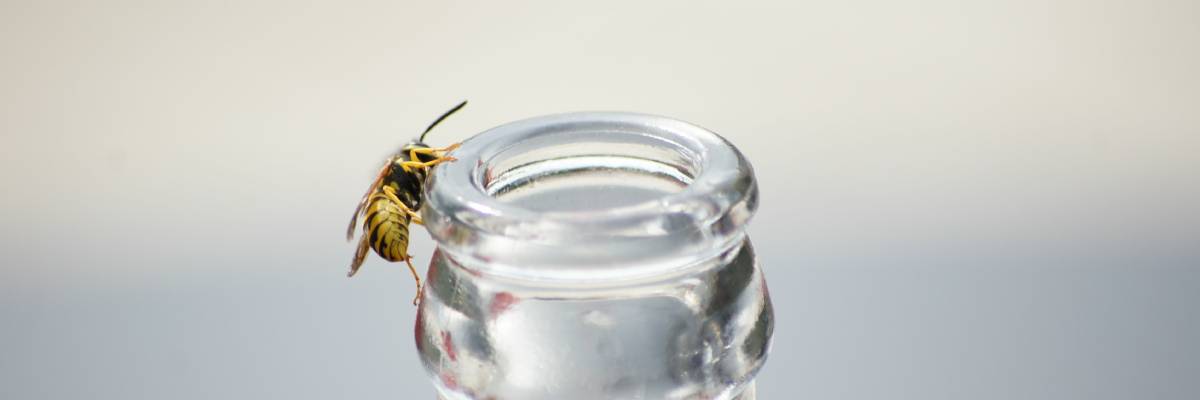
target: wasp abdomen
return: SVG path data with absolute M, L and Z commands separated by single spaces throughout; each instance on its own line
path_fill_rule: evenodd
M 387 198 L 379 197 L 370 202 L 367 209 L 365 222 L 363 227 L 371 248 L 381 257 L 391 262 L 404 261 L 407 257 L 407 247 L 409 235 L 408 222 L 408 215 L 397 205 Z

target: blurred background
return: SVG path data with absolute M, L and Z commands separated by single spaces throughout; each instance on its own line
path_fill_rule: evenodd
M 1200 392 L 1200 67 L 1200 4 L 1194 1 L 832 2 L 487 2 L 118 2 L 5 1 L 0 12 L 0 324 L 0 399 L 219 399 L 278 398 L 431 399 L 434 393 L 415 355 L 411 281 L 405 268 L 372 258 L 354 280 L 344 277 L 354 248 L 342 237 L 350 215 L 382 159 L 462 98 L 472 103 L 429 136 L 431 144 L 448 144 L 502 123 L 542 114 L 586 110 L 626 110 L 673 116 L 715 130 L 736 144 L 755 165 L 762 194 L 761 208 L 750 229 L 769 280 L 778 315 L 773 352 L 758 381 L 760 399 L 1128 399 L 1195 399 Z M 411 249 L 423 267 L 433 249 L 427 234 L 416 234 Z

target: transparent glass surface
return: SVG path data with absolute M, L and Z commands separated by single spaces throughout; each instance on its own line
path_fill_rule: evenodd
M 416 324 L 416 347 L 442 399 L 752 399 L 754 376 L 766 360 L 772 329 L 772 311 L 765 282 L 744 229 L 757 205 L 757 190 L 750 165 L 732 145 L 708 130 L 667 118 L 629 113 L 576 113 L 535 118 L 497 127 L 469 139 L 454 154 L 460 161 L 437 166 L 429 184 L 422 218 L 439 246 L 430 266 Z

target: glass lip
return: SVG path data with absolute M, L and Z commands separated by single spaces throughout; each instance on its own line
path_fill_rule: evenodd
M 675 237 L 681 239 L 723 241 L 740 234 L 757 206 L 757 190 L 751 165 L 732 144 L 713 132 L 693 124 L 662 116 L 625 112 L 576 112 L 528 118 L 492 128 L 466 140 L 452 154 L 458 161 L 437 165 L 426 186 L 426 202 L 420 210 L 428 230 L 439 244 L 452 250 L 468 241 L 504 238 L 518 244 L 563 245 L 588 245 L 600 240 L 605 242 Z M 591 132 L 645 136 L 688 158 L 694 169 L 692 180 L 679 191 L 634 204 L 605 209 L 551 212 L 531 210 L 489 195 L 485 180 L 489 169 L 505 151 L 526 140 L 557 135 Z

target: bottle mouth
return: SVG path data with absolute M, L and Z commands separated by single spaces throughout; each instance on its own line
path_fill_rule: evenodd
M 468 139 L 452 154 L 458 161 L 437 165 L 426 188 L 426 203 L 421 210 L 426 226 L 443 251 L 482 272 L 536 280 L 613 279 L 640 276 L 708 253 L 724 250 L 743 235 L 744 226 L 757 207 L 757 193 L 752 168 L 735 147 L 713 132 L 688 123 L 664 117 L 632 113 L 590 112 L 536 117 L 499 126 Z

